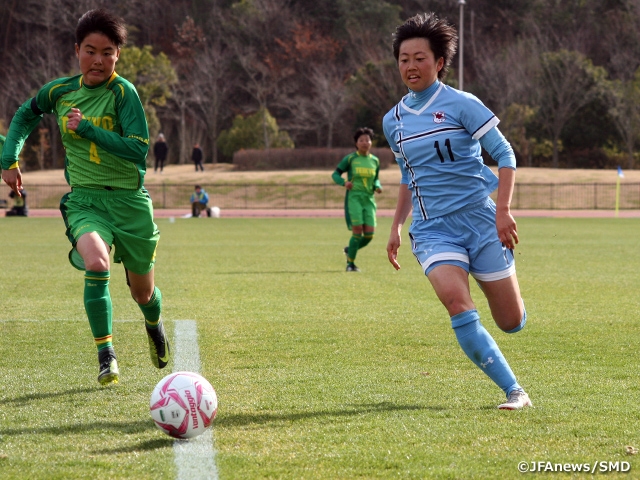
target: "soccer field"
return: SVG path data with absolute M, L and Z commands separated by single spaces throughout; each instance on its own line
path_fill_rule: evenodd
M 585 468 L 610 478 L 640 478 L 640 455 L 628 455 L 626 447 L 640 448 L 639 408 L 640 310 L 639 279 L 640 219 L 518 219 L 521 243 L 516 251 L 517 272 L 528 313 L 527 328 L 515 335 L 504 334 L 494 324 L 478 287 L 471 287 L 480 315 L 536 407 L 519 411 L 497 411 L 504 394 L 468 360 L 458 346 L 448 318 L 412 255 L 407 236 L 398 258 L 403 268 L 397 273 L 387 261 L 385 249 L 391 218 L 379 218 L 378 235 L 356 258 L 362 273 L 345 273 L 343 249 L 350 235 L 341 219 L 157 219 L 161 232 L 155 279 L 164 296 L 164 319 L 171 335 L 180 320 L 196 320 L 201 372 L 218 391 L 219 409 L 213 428 L 214 473 L 221 479 L 308 479 L 397 478 L 401 479 L 592 478 Z M 111 286 L 114 308 L 114 343 L 120 367 L 120 383 L 106 389 L 97 383 L 97 356 L 82 303 L 83 275 L 67 263 L 69 247 L 60 218 L 0 218 L 0 479 L 171 479 L 179 478 L 173 439 L 156 429 L 149 414 L 149 397 L 156 383 L 173 369 L 157 370 L 151 365 L 141 313 L 129 296 L 121 264 L 112 267 Z M 543 472 L 521 475 L 519 467 Z

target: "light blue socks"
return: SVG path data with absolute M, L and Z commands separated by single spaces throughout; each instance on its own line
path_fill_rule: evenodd
M 451 317 L 452 326 L 461 347 L 467 356 L 505 392 L 507 396 L 514 390 L 521 388 L 495 341 L 481 323 L 477 310 L 469 310 Z M 515 332 L 523 327 L 526 320 L 526 314 L 521 324 L 509 333 Z

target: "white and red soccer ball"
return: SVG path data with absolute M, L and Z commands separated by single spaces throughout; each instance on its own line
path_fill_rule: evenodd
M 208 381 L 199 374 L 191 372 L 175 372 L 164 377 L 156 386 L 151 394 L 150 405 L 151 415 L 157 427 L 167 434 L 175 438 L 186 439 L 198 436 L 211 426 L 217 412 L 218 405 L 216 392 Z

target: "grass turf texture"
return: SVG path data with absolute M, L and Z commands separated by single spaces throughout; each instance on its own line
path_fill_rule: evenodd
M 496 410 L 504 394 L 467 359 L 458 347 L 448 318 L 411 254 L 406 236 L 399 258 L 403 270 L 395 272 L 386 259 L 385 247 L 391 219 L 381 219 L 373 242 L 357 256 L 361 274 L 345 273 L 343 249 L 349 235 L 341 219 L 221 219 L 158 219 L 161 232 L 156 278 L 164 298 L 164 317 L 171 336 L 176 319 L 197 320 L 202 372 L 219 394 L 220 410 L 213 429 L 219 478 L 404 478 L 482 479 L 518 477 L 518 462 L 580 463 L 629 461 L 633 478 L 640 469 L 639 457 L 625 455 L 625 445 L 640 446 L 638 423 L 638 350 L 640 333 L 636 259 L 640 240 L 639 219 L 519 219 L 521 243 L 516 251 L 518 274 L 530 319 L 526 329 L 514 336 L 499 332 L 476 285 L 471 288 L 483 320 L 536 406 L 516 413 Z M 112 268 L 111 288 L 114 304 L 114 339 L 121 372 L 120 384 L 106 389 L 97 385 L 97 358 L 82 304 L 83 274 L 71 268 L 66 258 L 69 247 L 61 219 L 0 219 L 0 476 L 4 478 L 176 478 L 171 439 L 155 428 L 147 409 L 153 386 L 172 368 L 160 371 L 151 366 L 141 313 L 128 295 L 121 265 Z M 583 478 L 587 475 L 548 472 L 526 477 Z M 606 478 L 631 478 L 628 474 L 609 473 Z

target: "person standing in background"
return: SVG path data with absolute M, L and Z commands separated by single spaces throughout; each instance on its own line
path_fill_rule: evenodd
M 382 189 L 379 179 L 379 173 L 380 163 L 378 158 L 370 153 L 373 137 L 373 130 L 366 127 L 356 129 L 354 140 L 357 150 L 343 158 L 332 175 L 333 182 L 346 188 L 345 199 L 345 216 L 347 227 L 352 233 L 348 246 L 343 249 L 347 259 L 346 272 L 359 272 L 360 270 L 354 263 L 358 250 L 369 244 L 373 238 L 375 232 L 377 207 L 373 193 L 381 193 Z M 342 175 L 346 172 L 347 174 L 346 182 Z
M 160 133 L 158 136 L 153 150 L 155 159 L 155 163 L 154 172 L 157 172 L 159 167 L 161 173 L 162 173 L 165 161 L 167 157 L 168 151 L 168 147 L 165 138 L 164 134 Z
M 195 143 L 192 151 L 192 155 L 191 158 L 195 165 L 195 169 L 196 173 L 200 168 L 200 171 L 204 171 L 203 164 L 202 166 L 203 154 L 202 149 L 201 149 L 199 144 Z

